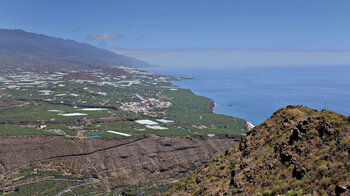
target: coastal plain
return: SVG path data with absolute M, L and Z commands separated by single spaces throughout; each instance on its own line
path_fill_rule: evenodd
M 190 90 L 173 85 L 171 81 L 186 79 L 181 77 L 165 76 L 127 67 L 88 70 L 83 72 L 65 71 L 54 72 L 2 69 L 0 77 L 0 144 L 1 148 L 0 167 L 0 194 L 21 195 L 43 194 L 48 195 L 69 195 L 111 193 L 109 194 L 138 192 L 154 194 L 166 191 L 171 185 L 190 171 L 208 161 L 215 156 L 238 144 L 241 135 L 247 131 L 247 122 L 241 119 L 213 113 L 213 100 L 193 94 Z

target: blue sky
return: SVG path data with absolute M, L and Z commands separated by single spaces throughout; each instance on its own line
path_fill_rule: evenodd
M 350 65 L 350 16 L 350 1 L 346 0 L 213 0 L 116 0 L 112 1 L 102 0 L 33 0 L 29 1 L 9 0 L 0 0 L 0 28 L 12 29 L 17 28 L 33 32 L 80 41 L 146 60 L 153 64 L 173 66 L 212 66 L 217 62 L 216 66 L 234 66 L 323 65 Z

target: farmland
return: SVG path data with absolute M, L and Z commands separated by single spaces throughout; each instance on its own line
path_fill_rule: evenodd
M 0 100 L 0 123 L 4 124 L 0 130 L 1 135 L 56 134 L 71 137 L 84 137 L 97 134 L 105 138 L 126 137 L 106 131 L 114 131 L 137 137 L 151 135 L 165 136 L 188 135 L 206 135 L 210 134 L 221 135 L 240 135 L 247 128 L 244 120 L 228 116 L 213 113 L 208 107 L 211 103 L 210 99 L 193 94 L 189 89 L 184 89 L 175 86 L 169 81 L 183 79 L 178 77 L 167 77 L 129 68 L 124 68 L 125 75 L 111 75 L 100 70 L 89 70 L 83 73 L 71 72 L 38 73 L 31 72 L 15 73 L 10 71 L 1 73 L 0 84 L 1 93 Z M 157 122 L 157 126 L 147 126 L 135 123 L 136 119 L 147 119 Z M 157 119 L 168 119 L 171 123 L 158 122 Z M 26 128 L 20 129 L 19 125 L 28 125 L 31 129 Z

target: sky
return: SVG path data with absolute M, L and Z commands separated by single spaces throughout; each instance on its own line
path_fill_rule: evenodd
M 13 29 L 22 29 L 26 31 L 75 40 L 144 60 L 152 64 L 171 67 L 236 67 L 314 65 L 350 65 L 350 0 L 344 0 L 112 0 L 33 0 L 29 1 L 19 0 L 0 0 L 0 28 Z

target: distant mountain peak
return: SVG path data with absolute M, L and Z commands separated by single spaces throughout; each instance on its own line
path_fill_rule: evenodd
M 26 70 L 44 70 L 48 71 L 61 70 L 74 70 L 96 68 L 101 69 L 109 67 L 127 66 L 130 67 L 145 67 L 150 66 L 148 63 L 134 58 L 122 55 L 84 43 L 80 43 L 76 41 L 67 39 L 57 38 L 45 35 L 27 32 L 21 29 L 0 29 L 0 68 L 4 69 L 20 68 Z

